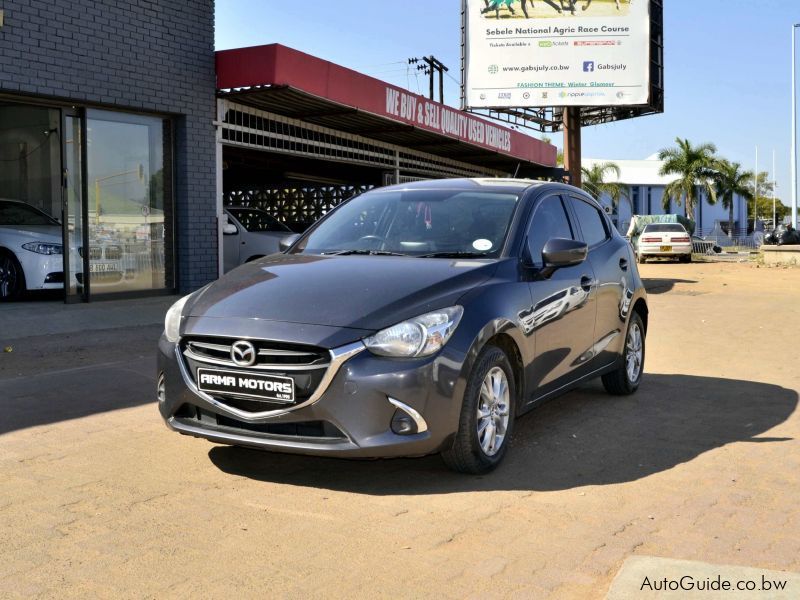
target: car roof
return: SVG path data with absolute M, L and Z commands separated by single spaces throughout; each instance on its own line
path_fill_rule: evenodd
M 510 192 L 521 193 L 529 189 L 543 186 L 549 182 L 526 179 L 504 178 L 458 178 L 456 179 L 434 179 L 404 183 L 378 188 L 381 191 L 421 190 L 428 189 L 476 191 L 478 190 L 494 192 Z

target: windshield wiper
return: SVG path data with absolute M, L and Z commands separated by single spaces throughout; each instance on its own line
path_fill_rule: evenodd
M 398 253 L 387 251 L 374 250 L 356 249 L 351 249 L 349 250 L 344 250 L 329 252 L 323 252 L 322 255 L 342 256 L 347 255 L 368 255 L 391 256 L 409 256 L 406 254 Z
M 460 251 L 443 251 L 428 254 L 418 255 L 418 258 L 483 258 L 487 256 L 487 253 Z

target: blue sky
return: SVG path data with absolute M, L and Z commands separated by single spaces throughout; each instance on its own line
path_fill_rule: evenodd
M 664 114 L 583 129 L 584 157 L 615 159 L 644 158 L 671 144 L 676 136 L 687 137 L 694 142 L 714 142 L 722 155 L 753 169 L 756 144 L 759 148 L 759 170 L 771 170 L 773 148 L 777 155 L 778 195 L 790 204 L 791 90 L 791 23 L 800 21 L 800 0 L 665 0 L 666 110 Z M 265 0 L 216 0 L 216 48 L 221 49 L 278 42 L 425 94 L 428 80 L 407 68 L 406 58 L 433 54 L 449 67 L 452 77 L 446 80 L 445 103 L 459 105 L 460 0 L 316 0 L 312 2 Z

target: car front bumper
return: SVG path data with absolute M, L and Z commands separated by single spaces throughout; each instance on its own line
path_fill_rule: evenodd
M 58 289 L 63 289 L 63 255 L 59 254 L 51 255 L 40 254 L 21 248 L 16 251 L 16 255 L 19 261 L 23 271 L 27 290 Z M 49 281 L 60 274 L 60 279 L 53 282 Z
M 466 357 L 446 348 L 433 358 L 399 360 L 374 356 L 359 342 L 342 345 L 331 351 L 334 357 L 344 355 L 337 366 L 335 357 L 319 387 L 317 397 L 277 414 L 247 413 L 225 404 L 225 398 L 198 390 L 188 363 L 181 354 L 180 346 L 161 337 L 158 355 L 158 379 L 162 388 L 159 400 L 159 410 L 167 425 L 177 432 L 223 444 L 245 446 L 278 452 L 358 458 L 417 456 L 438 452 L 448 444 L 456 431 L 465 385 L 461 371 Z M 392 420 L 398 413 L 415 421 L 417 433 L 399 434 L 392 431 Z

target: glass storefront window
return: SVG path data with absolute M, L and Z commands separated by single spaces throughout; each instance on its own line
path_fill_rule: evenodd
M 41 107 L 0 103 L 0 198 L 25 202 L 60 220 L 61 216 L 61 191 L 59 175 L 61 168 L 59 133 L 59 110 Z
M 172 277 L 172 183 L 169 121 L 160 118 L 95 110 L 89 110 L 87 114 L 87 175 L 90 285 L 91 295 L 110 293 L 174 288 Z

